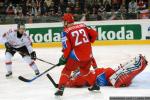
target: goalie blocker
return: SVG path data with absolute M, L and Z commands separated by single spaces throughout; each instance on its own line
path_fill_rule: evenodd
M 148 62 L 147 61 L 142 55 L 140 55 L 136 57 L 132 60 L 124 65 L 120 65 L 116 71 L 109 79 L 110 79 L 110 83 L 115 87 L 117 88 L 120 87 L 125 87 L 130 85 L 131 83 L 133 78 L 138 74 L 144 70 L 147 65 Z

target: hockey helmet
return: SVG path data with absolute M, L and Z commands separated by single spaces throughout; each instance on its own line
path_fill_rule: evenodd
M 63 20 L 68 22 L 69 23 L 73 23 L 74 22 L 74 18 L 72 14 L 70 13 L 65 13 L 63 17 L 62 18 Z

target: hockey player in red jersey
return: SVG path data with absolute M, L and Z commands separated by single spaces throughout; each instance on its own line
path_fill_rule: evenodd
M 89 86 L 93 81 L 93 85 L 95 83 L 100 86 L 113 86 L 117 88 L 120 87 L 125 87 L 130 85 L 134 77 L 138 75 L 138 74 L 144 70 L 147 65 L 148 61 L 147 63 L 147 60 L 141 55 L 134 58 L 134 59 L 130 61 L 123 65 L 121 65 L 115 70 L 111 68 L 98 68 L 92 71 L 91 70 L 87 76 L 88 78 L 83 77 L 82 74 L 81 75 L 79 71 L 77 74 L 77 71 L 73 77 L 72 76 L 68 82 L 67 81 L 66 87 L 78 87 Z
M 82 23 L 83 24 L 74 24 L 74 19 L 72 15 L 73 14 L 64 14 L 63 18 L 64 22 L 64 30 L 62 33 L 62 38 L 63 54 L 59 60 L 59 65 L 65 65 L 65 66 L 62 71 L 61 74 L 58 87 L 58 91 L 54 94 L 57 96 L 62 96 L 64 91 L 64 87 L 65 87 L 67 82 L 68 82 L 71 72 L 74 71 L 79 68 L 81 74 L 86 78 L 89 78 L 87 77 L 86 77 L 89 72 L 91 64 L 91 59 L 93 58 L 92 51 L 91 43 L 92 43 L 96 40 L 98 33 L 94 30 L 89 28 L 88 29 L 86 25 Z M 89 85 L 95 87 L 94 89 L 99 90 L 99 87 L 94 84 L 89 82 Z

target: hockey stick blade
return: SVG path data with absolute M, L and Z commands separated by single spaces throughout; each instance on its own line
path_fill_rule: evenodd
M 30 82 L 32 81 L 21 76 L 19 76 L 18 79 L 25 82 Z
M 53 79 L 48 73 L 47 76 L 48 78 L 54 86 L 56 88 L 58 88 L 58 84 L 56 84 L 56 83 Z
M 36 76 L 31 79 L 27 79 L 21 76 L 18 77 L 18 79 L 24 82 L 31 82 L 35 80 L 49 71 L 58 66 L 58 64 L 55 65 L 50 68 L 46 70 L 40 74 Z

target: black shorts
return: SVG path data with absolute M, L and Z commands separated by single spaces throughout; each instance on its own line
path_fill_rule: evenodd
M 23 46 L 23 47 L 11 49 L 6 49 L 6 52 L 4 53 L 8 52 L 12 54 L 14 56 L 15 53 L 17 52 L 23 57 L 28 55 L 29 57 L 30 55 L 26 46 Z

